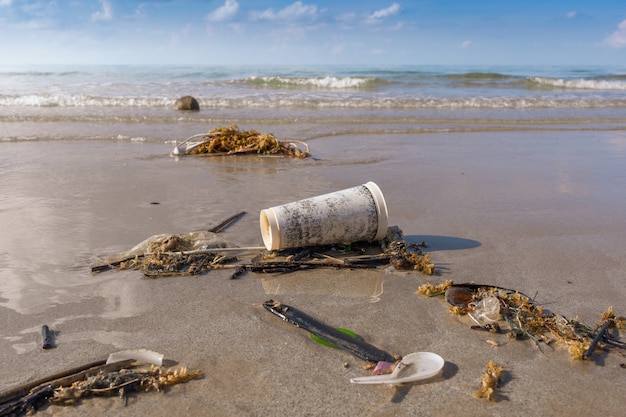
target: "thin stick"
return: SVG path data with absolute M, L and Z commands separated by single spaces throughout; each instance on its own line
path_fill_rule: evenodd
M 225 252 L 229 252 L 246 251 L 244 252 L 253 251 L 262 251 L 267 249 L 263 246 L 257 247 L 243 247 L 221 248 L 214 248 L 202 249 L 187 251 L 164 252 L 160 254 L 167 255 L 183 255 L 204 254 Z
M 604 324 L 600 329 L 595 337 L 591 343 L 588 349 L 583 355 L 583 359 L 585 359 L 591 356 L 597 344 L 602 338 L 608 329 L 613 320 L 609 319 Z
M 242 217 L 247 213 L 243 211 L 241 212 L 236 214 L 230 217 L 222 222 L 218 225 L 208 230 L 209 232 L 218 233 L 222 232 L 223 230 Z
M 193 139 L 197 138 L 198 137 L 203 137 L 208 136 L 210 132 L 208 133 L 206 133 L 196 134 L 188 138 L 179 144 L 176 145 L 182 145 L 188 142 Z
M 342 260 L 325 254 L 316 252 L 315 255 L 320 256 L 327 259 L 331 260 L 339 264 L 344 264 L 346 263 Z

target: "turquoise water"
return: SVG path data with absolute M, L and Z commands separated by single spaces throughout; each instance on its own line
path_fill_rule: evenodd
M 290 133 L 312 137 L 339 131 L 343 133 L 393 131 L 412 132 L 498 130 L 518 130 L 540 125 L 548 129 L 573 129 L 586 128 L 624 130 L 626 122 L 626 67 L 454 67 L 432 66 L 390 67 L 325 66 L 313 67 L 140 66 L 6 67 L 0 67 L 0 122 L 4 128 L 0 140 L 83 138 L 160 140 L 170 138 L 174 132 L 163 135 L 173 124 L 219 125 L 232 123 L 281 125 L 302 123 L 316 125 L 320 129 L 288 129 Z M 175 100 L 184 95 L 192 95 L 200 102 L 201 112 L 192 114 L 173 111 Z M 96 129 L 86 129 L 85 124 L 98 125 Z M 334 129 L 322 127 L 334 123 Z M 115 125 L 126 125 L 117 131 Z

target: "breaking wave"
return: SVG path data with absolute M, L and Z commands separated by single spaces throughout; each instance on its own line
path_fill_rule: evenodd
M 109 97 L 78 95 L 30 94 L 17 96 L 5 95 L 0 95 L 0 106 L 10 107 L 15 106 L 38 107 L 137 107 L 141 108 L 160 107 L 170 107 L 174 105 L 175 100 L 170 98 L 155 97 Z
M 240 83 L 256 87 L 283 88 L 298 88 L 319 89 L 342 90 L 370 88 L 383 81 L 382 79 L 363 77 L 337 77 L 333 76 L 317 77 L 297 77 L 267 76 L 263 77 L 257 76 L 252 76 L 242 80 L 235 81 L 235 83 Z
M 601 80 L 585 79 L 574 79 L 570 80 L 554 78 L 536 77 L 532 77 L 527 80 L 532 84 L 534 84 L 539 87 L 561 89 L 588 90 L 626 90 L 626 81 L 618 80 L 609 80 L 605 79 Z
M 356 95 L 344 96 L 339 94 L 299 95 L 271 94 L 245 95 L 237 96 L 228 93 L 227 95 L 197 96 L 201 108 L 229 108 L 233 109 L 244 108 L 272 109 L 277 108 L 350 109 L 507 109 L 576 108 L 580 109 L 591 108 L 613 108 L 626 107 L 626 98 L 618 97 L 608 98 L 588 97 L 584 98 L 579 96 L 570 98 L 545 96 L 521 97 L 454 97 L 450 98 L 432 97 L 420 97 L 362 96 Z M 176 100 L 170 97 L 110 97 L 79 95 L 28 94 L 20 96 L 0 95 L 0 107 L 33 107 L 88 108 L 173 108 Z

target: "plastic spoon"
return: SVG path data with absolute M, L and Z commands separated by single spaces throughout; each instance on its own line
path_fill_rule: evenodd
M 393 372 L 390 374 L 352 378 L 350 380 L 351 383 L 362 384 L 399 384 L 428 379 L 433 377 L 439 373 L 443 367 L 445 362 L 443 358 L 435 353 L 427 352 L 416 352 L 404 356 L 400 362 L 396 366 Z M 402 372 L 403 376 L 399 376 Z

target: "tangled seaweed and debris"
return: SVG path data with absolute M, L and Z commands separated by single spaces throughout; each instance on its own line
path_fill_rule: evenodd
M 513 339 L 530 339 L 541 350 L 541 343 L 548 345 L 554 342 L 566 345 L 572 358 L 579 360 L 589 358 L 597 347 L 606 350 L 613 347 L 626 348 L 626 344 L 607 333 L 612 329 L 622 330 L 626 322 L 626 318 L 616 316 L 611 307 L 601 314 L 601 322 L 594 328 L 582 324 L 576 319 L 569 319 L 546 310 L 527 296 L 517 291 L 493 286 L 474 284 L 454 284 L 449 280 L 437 285 L 427 283 L 418 288 L 417 293 L 429 296 L 445 295 L 447 301 L 451 306 L 450 311 L 455 314 L 468 315 L 477 323 L 472 329 L 485 330 L 495 333 L 506 333 L 507 341 Z M 496 342 L 491 342 L 495 346 L 501 345 Z
M 221 155 L 244 154 L 253 154 L 283 156 L 299 158 L 306 158 L 311 155 L 308 145 L 304 142 L 295 140 L 285 141 L 280 141 L 271 133 L 262 133 L 256 130 L 241 130 L 236 124 L 229 127 L 218 127 L 206 133 L 193 135 L 181 143 L 176 145 L 171 154 L 175 156 L 180 155 Z
M 412 270 L 419 271 L 427 275 L 435 274 L 435 265 L 428 254 L 421 251 L 420 245 L 407 243 L 403 238 L 402 232 L 396 225 L 388 228 L 386 237 L 378 243 L 366 242 L 358 242 L 348 245 L 332 245 L 265 252 L 253 258 L 252 262 L 242 265 L 243 270 L 259 273 L 283 273 L 316 268 L 349 269 L 376 268 L 380 266 L 390 266 L 397 270 Z
M 130 359 L 118 362 L 110 363 L 99 361 L 76 368 L 21 386 L 0 394 L 0 416 L 19 416 L 32 413 L 46 404 L 69 405 L 76 405 L 83 399 L 95 396 L 111 396 L 118 395 L 127 404 L 129 394 L 156 391 L 165 391 L 168 387 L 204 377 L 199 370 L 190 370 L 185 367 L 179 366 L 168 368 L 161 366 L 141 364 Z
M 236 257 L 218 254 L 219 248 L 224 248 L 227 244 L 214 233 L 205 231 L 169 235 L 165 234 L 152 236 L 140 243 L 130 250 L 106 259 L 103 264 L 92 267 L 92 272 L 102 272 L 110 269 L 125 270 L 142 270 L 147 277 L 181 276 L 194 275 L 222 267 L 229 262 L 237 260 Z
M 56 388 L 51 401 L 58 404 L 69 405 L 75 404 L 78 400 L 92 396 L 108 396 L 118 394 L 123 400 L 128 392 L 140 392 L 161 391 L 172 385 L 187 382 L 191 380 L 201 378 L 203 374 L 198 370 L 190 370 L 185 367 L 166 368 L 161 366 L 150 365 L 150 368 L 126 368 L 113 372 L 102 372 L 98 374 L 76 382 L 69 386 Z
M 142 271 L 146 277 L 155 278 L 159 277 L 196 275 L 219 269 L 234 269 L 231 278 L 237 278 L 246 272 L 261 273 L 285 273 L 318 268 L 351 269 L 376 268 L 380 266 L 391 266 L 398 270 L 416 270 L 428 275 L 435 274 L 435 266 L 428 254 L 421 251 L 420 245 L 407 243 L 403 238 L 402 231 L 396 226 L 388 228 L 387 237 L 380 242 L 358 242 L 348 245 L 333 245 L 274 251 L 268 252 L 259 248 L 227 248 L 225 241 L 217 242 L 215 236 L 206 232 L 195 232 L 178 235 L 160 235 L 154 236 L 139 244 L 129 252 L 111 258 L 91 270 L 95 273 L 112 269 L 121 270 L 129 269 Z M 229 253 L 251 251 L 260 252 L 248 260 L 241 260 Z M 206 243 L 198 241 L 203 238 Z

